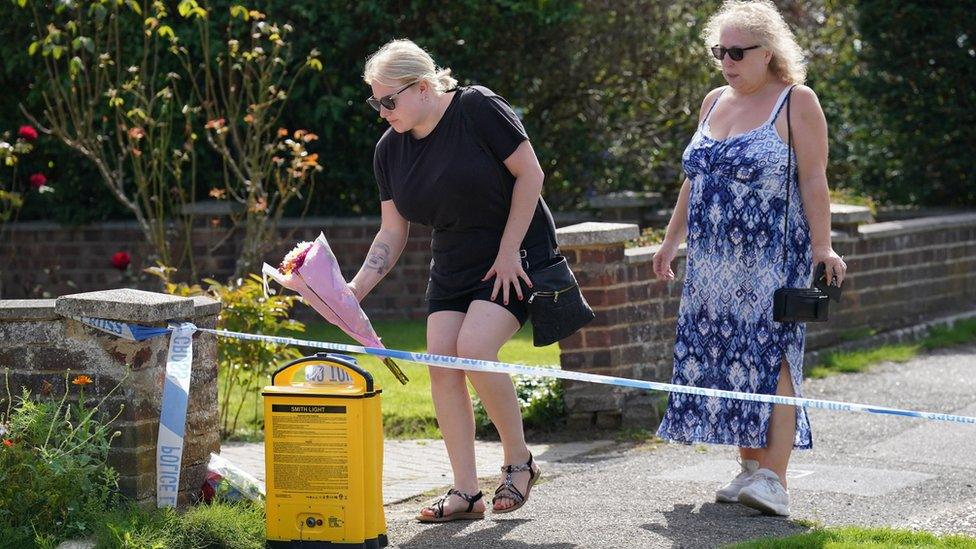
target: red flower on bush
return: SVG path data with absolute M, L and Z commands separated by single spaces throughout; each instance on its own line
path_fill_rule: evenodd
M 111 265 L 120 271 L 124 271 L 129 265 L 131 261 L 130 255 L 127 252 L 121 251 L 114 254 L 111 259 Z
M 14 444 L 14 442 L 10 439 L 3 439 L 3 445 L 7 447 L 12 447 Z
M 29 176 L 29 182 L 32 188 L 40 188 L 45 186 L 47 182 L 46 176 L 42 173 L 38 172 L 33 174 Z
M 25 139 L 29 141 L 33 141 L 38 137 L 38 133 L 36 129 L 31 126 L 27 125 L 21 125 L 18 131 L 18 136 Z

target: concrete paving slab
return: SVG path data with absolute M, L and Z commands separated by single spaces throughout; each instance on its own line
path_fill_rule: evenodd
M 843 465 L 830 465 L 811 463 L 795 463 L 788 469 L 787 478 L 791 492 L 801 491 L 831 492 L 856 496 L 877 497 L 933 479 L 936 475 L 901 470 L 868 468 Z M 733 460 L 710 460 L 699 464 L 657 474 L 652 478 L 706 483 L 713 486 L 720 486 L 735 476 L 739 470 L 739 465 Z

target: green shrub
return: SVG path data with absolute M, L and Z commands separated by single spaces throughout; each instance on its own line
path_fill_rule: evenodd
M 97 549 L 168 549 L 176 547 L 179 535 L 178 527 L 179 516 L 176 511 L 170 508 L 160 509 L 143 509 L 133 505 L 128 505 L 104 514 L 95 529 L 94 534 Z
M 264 509 L 258 505 L 249 503 L 231 504 L 219 504 L 213 505 L 200 505 L 189 510 L 180 519 L 181 546 L 186 549 L 220 548 L 233 549 L 261 549 L 265 546 L 266 531 Z
M 66 376 L 64 393 L 60 399 L 38 398 L 25 389 L 19 397 L 11 398 L 8 387 L 6 411 L 0 417 L 0 527 L 5 539 L 31 540 L 35 545 L 46 546 L 57 540 L 84 535 L 96 525 L 103 510 L 115 505 L 118 474 L 106 463 L 111 441 L 115 434 L 110 431 L 111 420 L 104 420 L 101 410 L 108 395 L 99 402 L 92 403 L 85 399 L 84 386 L 91 381 L 85 376 L 78 376 L 69 384 Z M 54 389 L 47 386 L 42 390 L 50 392 Z
M 861 124 L 872 131 L 860 134 L 872 145 L 861 172 L 865 188 L 885 201 L 932 206 L 971 206 L 976 204 L 976 157 L 970 151 L 976 140 L 976 116 L 972 107 L 976 102 L 976 46 L 972 32 L 972 2 L 933 2 L 909 0 L 894 3 L 880 0 L 858 0 L 856 21 L 861 47 L 859 58 L 864 64 L 864 73 L 851 80 L 857 95 L 870 103 L 870 108 L 859 114 L 871 117 Z

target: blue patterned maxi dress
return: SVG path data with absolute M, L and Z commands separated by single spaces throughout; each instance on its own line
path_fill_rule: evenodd
M 782 93 L 765 125 L 720 141 L 710 137 L 708 119 L 725 88 L 710 108 L 683 155 L 683 168 L 691 184 L 688 212 L 687 267 L 678 316 L 672 383 L 744 392 L 775 394 L 782 358 L 788 360 L 795 394 L 800 395 L 805 328 L 803 323 L 776 323 L 772 317 L 774 291 L 781 287 L 806 287 L 810 285 L 812 260 L 809 229 L 796 185 L 790 191 L 788 238 L 783 239 L 786 212 L 787 154 L 793 155 L 791 181 L 796 181 L 796 159 L 773 126 L 784 104 L 789 87 Z M 738 400 L 672 393 L 658 434 L 663 438 L 686 443 L 703 442 L 752 448 L 765 447 L 772 405 Z M 795 448 L 812 448 L 811 432 L 805 408 L 796 408 Z M 788 255 L 785 270 L 783 262 L 784 239 Z

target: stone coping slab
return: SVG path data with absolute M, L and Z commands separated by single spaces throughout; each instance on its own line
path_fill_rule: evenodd
M 557 229 L 557 236 L 561 247 L 570 248 L 605 245 L 624 242 L 640 235 L 638 225 L 629 223 L 617 223 L 585 222 Z

